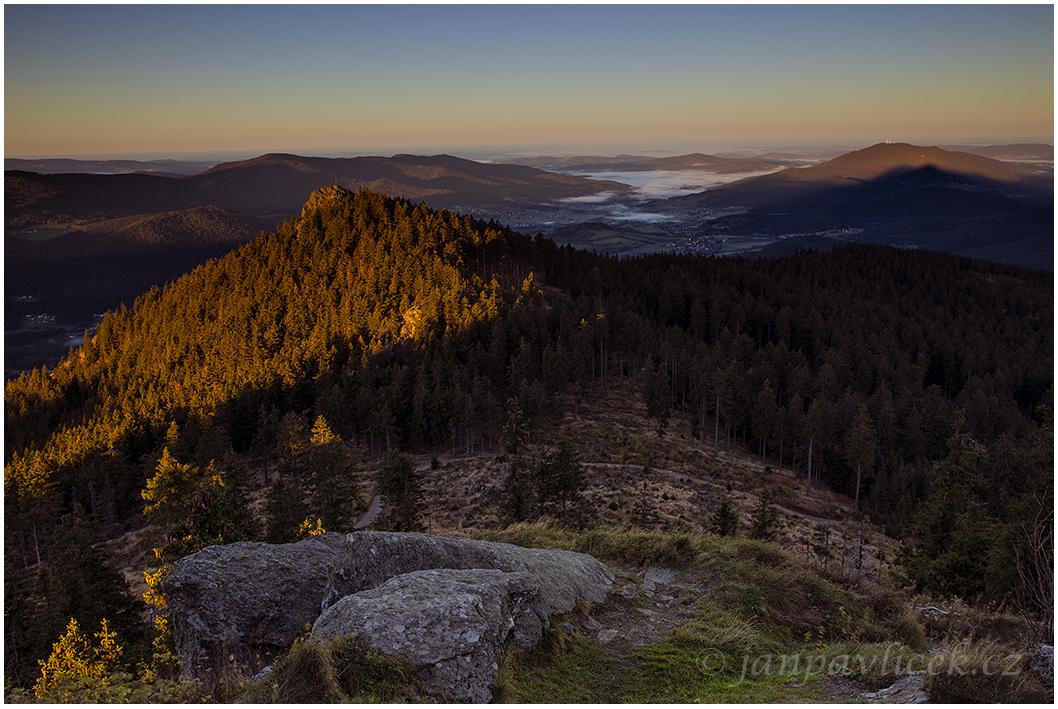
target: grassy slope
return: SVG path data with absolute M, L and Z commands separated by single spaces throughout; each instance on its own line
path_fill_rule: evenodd
M 618 579 L 607 602 L 555 620 L 541 645 L 532 653 L 508 653 L 496 688 L 498 702 L 815 702 L 857 700 L 861 693 L 889 686 L 909 665 L 964 668 L 967 674 L 934 673 L 926 685 L 935 698 L 961 702 L 971 697 L 1049 700 L 1049 694 L 1025 672 L 1020 640 L 1024 629 L 1016 619 L 931 600 L 910 598 L 891 581 L 899 572 L 889 563 L 882 566 L 882 584 L 877 581 L 879 547 L 891 558 L 898 543 L 865 520 L 865 569 L 856 573 L 851 540 L 844 569 L 838 552 L 825 568 L 805 548 L 822 518 L 830 519 L 832 539 L 858 539 L 861 523 L 849 500 L 824 490 L 808 496 L 788 468 L 779 472 L 737 448 L 713 458 L 711 442 L 691 441 L 683 418 L 674 414 L 665 437 L 657 436 L 634 392 L 618 386 L 578 407 L 579 417 L 568 414 L 562 424 L 579 440 L 589 483 L 585 496 L 590 512 L 581 531 L 552 522 L 504 526 L 498 504 L 504 464 L 494 451 L 462 451 L 457 459 L 444 454 L 437 470 L 423 457 L 428 530 L 438 534 L 476 537 L 534 547 L 560 547 L 591 554 L 613 568 Z M 777 543 L 745 539 L 757 494 L 765 484 L 775 493 L 783 523 Z M 736 505 L 745 526 L 739 538 L 720 538 L 703 531 L 711 511 L 725 495 Z M 999 677 L 968 674 L 988 658 L 998 658 L 1018 673 Z M 669 583 L 652 584 L 646 577 L 649 569 L 671 569 L 676 575 Z M 947 615 L 907 608 L 939 604 L 955 612 Z
M 421 457 L 428 529 L 436 534 L 482 538 L 533 547 L 560 547 L 591 554 L 615 570 L 617 580 L 606 604 L 582 607 L 553 623 L 542 644 L 532 653 L 509 652 L 501 668 L 496 700 L 519 702 L 822 702 L 860 699 L 860 694 L 890 685 L 913 661 L 915 668 L 963 669 L 966 673 L 936 672 L 926 681 L 933 700 L 1050 701 L 1054 691 L 1041 687 L 1027 672 L 1022 622 L 1008 615 L 975 611 L 956 601 L 912 598 L 893 583 L 899 572 L 887 561 L 878 580 L 877 549 L 885 549 L 890 560 L 898 543 L 865 521 L 862 528 L 869 541 L 862 572 L 853 570 L 855 549 L 848 549 L 844 569 L 837 553 L 825 568 L 807 547 L 821 518 L 830 519 L 832 539 L 858 539 L 861 522 L 847 499 L 824 490 L 807 495 L 788 467 L 780 472 L 735 447 L 713 458 L 711 442 L 691 441 L 682 417 L 675 413 L 663 438 L 648 423 L 635 393 L 619 386 L 578 406 L 578 417 L 568 414 L 562 424 L 579 439 L 590 487 L 583 495 L 590 513 L 579 530 L 550 521 L 506 526 L 501 521 L 499 503 L 504 464 L 496 451 L 478 450 L 438 455 L 440 466 L 431 470 L 430 453 Z M 419 696 L 413 678 L 402 669 L 383 692 L 372 687 L 342 690 L 340 679 L 367 660 L 298 646 L 265 684 L 238 680 L 210 697 L 214 701 L 268 701 L 399 700 Z M 758 491 L 766 484 L 774 492 L 783 524 L 776 543 L 745 538 Z M 724 495 L 735 504 L 745 527 L 737 538 L 721 538 L 704 532 L 710 513 Z M 675 576 L 653 585 L 647 576 L 649 569 L 670 569 Z M 365 496 L 370 495 L 371 467 L 360 472 Z M 908 606 L 939 606 L 950 613 L 914 610 Z M 970 674 L 988 659 L 993 672 Z M 146 555 L 149 543 L 127 545 Z M 997 665 L 1014 673 L 994 673 Z

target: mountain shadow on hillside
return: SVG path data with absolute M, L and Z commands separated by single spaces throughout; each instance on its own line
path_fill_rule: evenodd
M 748 206 L 745 212 L 713 220 L 709 227 L 722 234 L 782 237 L 828 234 L 834 238 L 944 251 L 1043 268 L 1053 268 L 1053 183 L 989 158 L 915 146 L 882 144 L 809 168 L 800 168 L 748 179 L 664 203 L 685 208 Z M 762 253 L 786 253 L 789 244 Z
M 955 183 L 978 190 L 989 190 L 994 194 L 1038 203 L 1053 202 L 1053 181 L 1033 174 L 1017 166 L 980 156 L 906 144 L 878 144 L 814 166 L 786 169 L 776 173 L 748 178 L 690 195 L 669 200 L 669 205 L 724 206 L 735 205 L 757 207 L 794 201 L 815 200 L 825 201 L 837 198 L 843 189 L 874 185 L 897 184 L 906 179 L 910 185 L 932 179 Z

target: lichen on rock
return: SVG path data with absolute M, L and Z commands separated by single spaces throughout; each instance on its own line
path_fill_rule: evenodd
M 539 591 L 528 574 L 520 572 L 510 573 L 488 569 L 458 570 L 440 569 L 413 572 L 394 577 L 378 587 L 345 597 L 326 610 L 314 624 L 311 639 L 330 640 L 345 636 L 366 638 L 373 649 L 386 655 L 399 655 L 422 668 L 421 677 L 427 689 L 466 702 L 490 702 L 500 659 L 508 643 L 527 649 L 538 643 L 546 618 L 540 618 L 531 606 Z

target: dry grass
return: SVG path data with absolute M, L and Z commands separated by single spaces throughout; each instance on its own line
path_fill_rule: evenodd
M 990 638 L 972 642 L 967 641 L 945 649 L 933 657 L 927 671 L 926 689 L 932 701 L 948 703 L 1030 703 L 1053 704 L 1053 687 L 1045 686 L 1036 673 L 1028 666 L 1032 655 L 1014 651 Z
M 686 424 L 679 415 L 673 415 L 667 435 L 660 438 L 648 423 L 639 398 L 622 384 L 581 404 L 576 418 L 570 412 L 556 430 L 568 429 L 579 442 L 588 486 L 582 497 L 591 513 L 590 526 L 617 529 L 661 530 L 668 533 L 699 534 L 705 530 L 715 509 L 728 498 L 742 522 L 744 535 L 759 493 L 767 485 L 778 505 L 834 520 L 830 525 L 833 544 L 840 545 L 843 532 L 849 540 L 845 566 L 853 565 L 860 533 L 860 521 L 849 500 L 822 488 L 806 497 L 802 481 L 794 477 L 788 466 L 780 472 L 737 446 L 715 458 L 711 447 L 689 437 Z M 480 534 L 504 527 L 500 503 L 506 466 L 498 451 L 451 460 L 432 470 L 426 457 L 422 461 L 427 531 L 437 534 Z M 787 548 L 802 552 L 813 545 L 818 522 L 780 511 L 782 530 L 779 538 Z M 863 527 L 868 542 L 864 545 L 864 572 L 878 573 L 877 549 L 884 547 L 890 559 L 898 543 L 881 535 L 881 528 L 868 522 Z M 830 564 L 842 562 L 837 556 Z
M 366 640 L 343 638 L 332 642 L 316 642 L 301 638 L 275 664 L 273 672 L 252 685 L 227 688 L 223 700 L 236 702 L 309 704 L 343 702 L 388 702 L 415 699 L 424 694 L 415 667 L 401 658 L 384 656 L 370 649 Z

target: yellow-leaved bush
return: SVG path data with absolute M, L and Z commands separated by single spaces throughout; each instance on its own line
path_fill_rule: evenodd
M 81 632 L 77 620 L 71 618 L 67 626 L 67 631 L 54 645 L 50 657 L 41 662 L 42 674 L 34 686 L 34 693 L 37 699 L 44 699 L 51 696 L 64 701 L 84 689 L 96 685 L 106 685 L 110 675 L 120 660 L 122 648 L 117 642 L 116 633 L 109 630 L 107 620 L 102 619 L 100 631 L 93 636 L 99 640 L 95 646 Z

